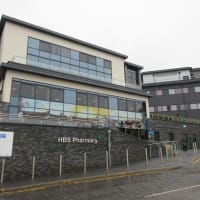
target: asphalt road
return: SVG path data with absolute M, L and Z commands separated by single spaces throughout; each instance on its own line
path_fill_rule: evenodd
M 11 195 L 6 195 L 0 196 L 0 200 L 5 200 L 9 199 L 14 200 L 60 200 L 64 199 L 69 200 L 131 200 L 152 200 L 150 199 L 159 200 L 196 200 L 200 199 L 200 165 L 196 165 L 196 166 L 164 172 L 157 174 L 151 174 L 136 176 L 130 176 L 123 178 L 111 179 L 113 180 L 100 181 L 89 183 L 85 183 L 68 185 L 37 191 L 32 191 L 19 193 L 15 193 Z

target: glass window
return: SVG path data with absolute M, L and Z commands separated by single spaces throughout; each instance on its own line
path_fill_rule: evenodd
M 43 100 L 47 100 L 48 102 L 50 95 L 50 89 L 48 87 L 42 86 L 36 86 L 36 99 Z
M 80 61 L 87 63 L 88 63 L 88 54 L 82 53 L 80 53 Z
M 18 106 L 19 102 L 19 98 L 17 97 L 11 97 L 10 100 L 10 104 L 16 106 Z
M 88 68 L 88 63 L 82 62 L 80 62 L 80 66 L 86 68 Z
M 50 59 L 57 61 L 60 61 L 60 56 L 59 55 L 51 54 L 50 55 Z
M 104 67 L 104 72 L 108 74 L 111 74 L 111 69 L 105 68 Z
M 20 87 L 20 83 L 19 82 L 13 81 L 12 84 L 11 95 L 14 96 L 19 96 Z
M 136 112 L 143 112 L 143 103 L 141 102 L 136 102 L 135 104 L 136 108 Z
M 97 71 L 104 72 L 104 68 L 100 66 L 97 66 Z
M 39 50 L 38 49 L 28 48 L 28 54 L 34 55 L 38 56 L 39 54 Z
M 88 63 L 91 64 L 95 65 L 96 63 L 96 57 L 91 55 L 88 55 Z
M 191 110 L 196 110 L 197 108 L 197 104 L 190 104 Z
M 200 92 L 200 87 L 198 86 L 199 87 L 195 87 L 195 92 Z
M 111 110 L 110 108 L 109 113 L 109 115 L 112 116 L 118 116 L 118 110 Z
M 96 58 L 96 64 L 99 66 L 103 67 L 104 65 L 104 60 L 101 58 Z
M 71 50 L 71 58 L 77 60 L 79 60 L 79 52 L 75 50 Z
M 98 96 L 95 94 L 88 94 L 88 106 L 94 107 L 98 107 Z
M 104 108 L 108 108 L 108 97 L 104 96 L 99 96 L 99 107 Z
M 162 96 L 163 94 L 162 90 L 156 90 L 156 95 L 158 96 Z
M 180 110 L 185 110 L 186 108 L 184 104 L 181 104 L 180 106 Z
M 61 58 L 61 62 L 70 64 L 71 60 L 70 58 L 62 57 Z
M 108 68 L 111 68 L 111 61 L 107 60 L 104 60 L 104 66 Z
M 171 111 L 177 111 L 177 105 L 171 105 L 170 108 Z
M 184 88 L 182 89 L 184 94 L 187 94 L 188 92 L 188 88 Z
M 126 99 L 118 99 L 118 108 L 119 110 L 123 110 L 126 111 L 127 109 Z
M 158 106 L 157 108 L 158 112 L 162 112 L 163 110 L 162 111 L 162 106 Z
M 76 104 L 76 90 L 67 90 L 67 88 L 64 92 L 64 103 L 75 104 Z
M 48 101 L 40 100 L 36 100 L 35 105 L 36 108 L 47 110 L 49 109 L 50 102 Z
M 151 112 L 155 112 L 155 108 L 153 107 L 149 107 L 149 111 Z
M 132 111 L 133 113 L 135 110 L 135 101 L 133 100 L 127 100 L 127 107 L 128 111 Z
M 61 52 L 60 54 L 61 50 L 60 46 L 53 44 L 51 44 L 51 53 L 57 55 L 58 55 L 60 56 Z
M 39 40 L 33 38 L 29 38 L 28 41 L 28 46 L 32 48 L 39 49 Z
M 162 111 L 168 111 L 167 106 L 162 106 Z
M 90 64 L 89 65 L 89 69 L 94 70 L 96 70 L 96 65 Z
M 64 104 L 64 111 L 72 112 L 76 112 L 76 105 L 72 104 Z
M 63 102 L 63 90 L 59 89 L 51 89 L 51 101 L 62 102 Z
M 28 55 L 27 58 L 27 62 L 28 64 L 37 65 L 38 63 L 38 57 L 36 56 Z
M 88 69 L 84 68 L 80 68 L 80 72 L 84 74 L 88 74 Z
M 21 98 L 19 103 L 20 105 L 20 110 L 23 111 L 30 112 L 34 112 L 35 103 L 35 99 L 23 98 Z
M 65 57 L 70 58 L 71 55 L 69 54 L 71 53 L 70 50 L 70 49 L 63 47 L 61 47 L 61 56 Z
M 40 52 L 40 57 L 47 58 L 49 59 L 50 57 L 50 53 L 49 52 L 41 51 Z
M 169 95 L 171 95 L 175 94 L 175 89 L 169 89 Z
M 50 102 L 50 109 L 53 110 L 58 110 L 63 111 L 63 103 L 57 102 Z
M 74 65 L 79 66 L 79 62 L 80 61 L 76 60 L 71 59 L 71 64 Z
M 31 98 L 35 98 L 35 87 L 33 85 L 29 84 L 22 83 L 21 86 L 21 97 Z
M 118 108 L 118 99 L 115 97 L 109 97 L 109 109 L 112 109 L 117 110 Z
M 9 110 L 9 114 L 15 115 L 18 114 L 18 108 L 16 107 L 10 107 Z
M 88 111 L 88 107 L 83 105 L 77 105 L 76 110 L 78 113 L 87 113 Z
M 77 92 L 77 104 L 80 105 L 87 105 L 87 93 L 79 92 Z
M 42 51 L 49 52 L 50 54 L 51 50 L 51 46 L 50 43 L 44 42 L 45 41 L 40 41 L 40 50 Z
M 55 61 L 51 60 L 50 63 L 51 66 L 60 67 L 60 62 Z
M 181 94 L 182 93 L 182 89 L 180 88 L 176 88 L 175 91 L 176 94 Z

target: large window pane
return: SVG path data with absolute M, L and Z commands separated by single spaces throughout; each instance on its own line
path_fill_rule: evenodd
M 141 102 L 136 102 L 136 112 L 143 112 L 143 103 Z
M 79 92 L 77 92 L 77 104 L 80 105 L 87 105 L 87 93 Z
M 116 109 L 117 111 L 118 107 L 118 101 L 116 97 L 109 97 L 109 108 L 112 109 Z
M 33 38 L 29 38 L 28 41 L 28 46 L 32 48 L 39 49 L 39 40 Z
M 76 105 L 70 104 L 64 104 L 64 111 L 71 112 L 76 112 Z
M 132 111 L 133 113 L 135 110 L 135 101 L 133 100 L 127 100 L 127 107 L 128 111 Z
M 107 60 L 104 60 L 104 66 L 108 68 L 111 68 L 111 61 Z
M 44 109 L 48 110 L 49 109 L 49 105 L 50 105 L 49 101 L 40 100 L 36 100 L 35 105 L 35 107 L 40 109 Z
M 86 106 L 77 105 L 77 109 L 76 107 L 77 111 L 76 109 L 77 113 L 87 113 L 88 111 L 88 107 Z
M 98 107 L 98 96 L 95 94 L 88 94 L 88 106 L 94 107 Z
M 13 81 L 12 84 L 11 95 L 14 96 L 19 96 L 20 87 L 20 83 L 19 82 Z
M 102 108 L 108 108 L 108 97 L 104 96 L 99 96 L 99 107 Z
M 63 111 L 63 103 L 55 102 L 51 102 L 50 105 L 50 109 L 53 110 L 58 110 Z
M 36 99 L 45 100 L 49 100 L 50 94 L 50 89 L 48 87 L 42 86 L 36 86 Z
M 39 50 L 38 49 L 28 48 L 28 54 L 38 56 L 39 54 Z
M 63 102 L 63 90 L 59 89 L 51 89 L 51 101 L 62 102 Z
M 60 50 L 61 52 L 60 46 L 52 44 L 51 45 L 51 53 L 57 55 L 61 56 L 60 55 Z
M 51 52 L 51 47 L 50 43 L 44 42 L 45 41 L 40 41 L 40 50 L 43 51 L 47 52 Z
M 65 57 L 70 58 L 71 54 L 70 49 L 62 47 L 61 48 L 61 56 Z
M 79 52 L 74 50 L 71 50 L 71 58 L 77 60 L 79 60 Z
M 88 54 L 82 53 L 80 53 L 80 61 L 83 62 L 88 63 Z
M 88 55 L 88 62 L 91 64 L 95 65 L 96 63 L 96 57 L 91 55 Z
M 109 115 L 112 116 L 118 116 L 118 110 L 111 110 L 110 108 L 109 113 Z
M 94 114 L 98 115 L 98 108 L 96 107 L 88 107 L 88 113 L 94 115 Z
M 16 106 L 18 106 L 19 102 L 19 98 L 17 97 L 11 97 L 10 100 L 10 104 Z
M 64 90 L 64 103 L 75 104 L 76 104 L 76 90 L 66 90 L 68 89 Z
M 96 58 L 96 64 L 101 67 L 105 66 L 104 65 L 104 60 L 101 58 Z
M 21 83 L 21 97 L 31 98 L 35 98 L 35 87 L 33 85 L 29 84 L 27 84 L 23 83 L 22 85 Z
M 19 103 L 20 105 L 20 111 L 29 112 L 34 112 L 35 102 L 35 100 L 33 99 L 25 98 L 21 98 Z
M 123 110 L 126 111 L 127 110 L 126 99 L 118 99 L 118 106 L 119 110 Z

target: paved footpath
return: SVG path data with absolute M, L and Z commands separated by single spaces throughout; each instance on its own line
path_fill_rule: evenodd
M 0 185 L 0 194 L 12 194 L 22 192 L 34 191 L 52 188 L 59 186 L 74 184 L 83 183 L 98 182 L 96 181 L 111 180 L 131 176 L 136 176 L 148 174 L 156 174 L 160 173 L 164 171 L 169 171 L 189 167 L 196 164 L 200 161 L 200 151 L 195 153 L 191 150 L 187 151 L 179 151 L 177 157 L 169 157 L 168 161 L 164 156 L 161 161 L 161 158 L 156 158 L 146 161 L 137 162 L 135 163 L 131 163 L 128 168 L 125 162 L 124 166 L 117 167 L 113 167 L 108 170 L 104 169 L 90 169 L 85 173 L 70 173 L 70 175 L 61 176 L 55 177 L 35 178 L 34 180 L 22 180 L 15 182 L 6 182 Z

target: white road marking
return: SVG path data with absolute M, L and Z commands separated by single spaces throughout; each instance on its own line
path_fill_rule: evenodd
M 145 196 L 144 197 L 146 198 L 158 196 L 164 195 L 170 193 L 176 192 L 179 191 L 186 190 L 194 188 L 200 187 L 200 185 L 195 185 L 193 186 L 187 187 L 175 189 L 175 190 L 166 191 L 166 192 L 157 193 Z

